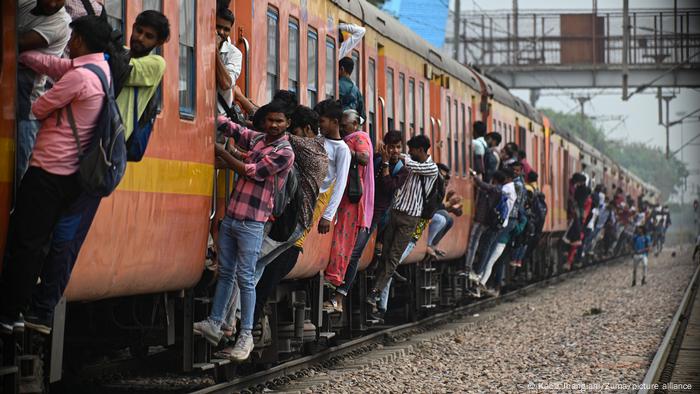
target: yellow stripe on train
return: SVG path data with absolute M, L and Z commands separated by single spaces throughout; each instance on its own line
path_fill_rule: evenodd
M 126 191 L 207 196 L 211 196 L 213 185 L 213 178 L 214 168 L 212 164 L 162 159 L 145 157 L 140 163 L 128 163 L 125 175 L 119 185 L 118 190 Z
M 15 146 L 14 139 L 10 138 L 0 138 L 0 183 L 8 183 L 12 182 L 14 169 L 14 158 Z

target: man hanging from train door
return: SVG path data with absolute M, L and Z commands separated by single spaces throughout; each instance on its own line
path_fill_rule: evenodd
M 42 120 L 36 143 L 33 149 L 29 168 L 20 182 L 14 210 L 11 214 L 4 268 L 0 281 L 0 331 L 9 334 L 26 326 L 19 315 L 26 311 L 42 269 L 48 265 L 47 256 L 54 230 L 62 212 L 73 204 L 80 197 L 83 188 L 79 178 L 80 151 L 88 147 L 98 125 L 105 103 L 110 103 L 105 98 L 104 82 L 112 80 L 108 64 L 104 58 L 111 29 L 107 23 L 95 17 L 83 17 L 71 23 L 72 33 L 68 44 L 72 59 L 64 59 L 34 51 L 23 52 L 18 60 L 38 72 L 52 77 L 57 82 L 32 105 L 32 111 L 36 118 Z
M 219 276 L 209 318 L 194 324 L 193 330 L 213 345 L 217 345 L 223 335 L 222 327 L 225 322 L 235 281 L 240 289 L 241 299 L 241 331 L 229 358 L 237 361 L 245 361 L 254 347 L 252 332 L 256 296 L 255 287 L 255 269 L 264 236 L 264 228 L 273 211 L 277 192 L 284 185 L 294 163 L 295 154 L 286 134 L 290 121 L 287 104 L 279 101 L 274 101 L 258 109 L 264 114 L 263 133 L 246 128 L 230 121 L 224 116 L 218 116 L 219 129 L 227 136 L 233 138 L 238 146 L 248 153 L 235 150 L 232 154 L 221 144 L 216 144 L 216 155 L 239 176 L 219 232 L 218 247 Z
M 339 97 L 344 110 L 355 110 L 363 120 L 365 119 L 364 108 L 364 99 L 359 89 L 351 78 L 350 78 L 355 66 L 354 61 L 348 57 L 343 57 L 339 63 Z
M 398 266 L 402 255 L 424 211 L 425 198 L 430 195 L 439 175 L 437 166 L 428 153 L 430 146 L 430 141 L 425 135 L 416 135 L 408 141 L 409 153 L 402 158 L 409 172 L 407 180 L 398 190 L 392 205 L 390 217 L 383 238 L 383 252 L 377 268 L 376 282 L 367 297 L 366 302 L 375 309 L 381 292 L 384 288 Z
M 131 70 L 125 78 L 121 91 L 117 93 L 117 104 L 124 120 L 127 147 L 130 146 L 130 138 L 135 131 L 154 121 L 157 110 L 157 102 L 155 94 L 164 74 L 166 63 L 161 56 L 151 53 L 154 49 L 161 46 L 170 38 L 170 26 L 167 17 L 160 12 L 148 10 L 138 15 L 133 25 L 128 54 Z M 41 282 L 34 290 L 30 309 L 25 318 L 25 322 L 28 327 L 48 335 L 51 331 L 54 309 L 60 300 L 67 286 L 81 247 L 87 235 L 102 198 L 83 193 L 62 215 L 54 231 L 50 251 L 41 274 Z
M 50 1 L 22 0 L 18 2 L 17 28 L 18 38 L 18 52 L 22 53 L 29 50 L 37 50 L 46 55 L 61 56 L 70 38 L 70 30 L 68 26 L 71 20 L 64 7 L 63 1 Z M 41 122 L 35 118 L 31 110 L 31 106 L 44 92 L 48 77 L 29 68 L 20 66 L 17 73 L 17 93 L 18 97 L 17 130 L 17 160 L 15 172 L 15 181 L 18 185 L 29 165 L 30 157 Z

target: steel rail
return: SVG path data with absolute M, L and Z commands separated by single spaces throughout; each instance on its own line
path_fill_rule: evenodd
M 261 390 L 274 380 L 285 377 L 294 377 L 305 370 L 330 360 L 340 358 L 363 347 L 376 343 L 383 342 L 387 339 L 405 334 L 422 327 L 437 325 L 460 315 L 471 314 L 519 297 L 532 291 L 564 280 L 575 274 L 579 274 L 606 263 L 619 262 L 629 256 L 619 256 L 600 260 L 591 264 L 565 272 L 559 273 L 554 276 L 538 281 L 499 296 L 455 307 L 447 311 L 435 314 L 414 322 L 407 323 L 378 331 L 323 350 L 315 354 L 285 362 L 272 368 L 194 391 L 193 394 L 209 394 L 230 393 L 238 391 L 255 392 Z
M 655 355 L 637 394 L 645 394 L 656 391 L 652 389 L 653 385 L 658 382 L 669 360 L 669 356 L 676 340 L 683 340 L 678 335 L 679 329 L 688 317 L 689 310 L 692 306 L 695 295 L 698 289 L 698 279 L 700 276 L 700 265 L 697 266 L 693 276 L 686 289 L 684 295 L 678 308 Z

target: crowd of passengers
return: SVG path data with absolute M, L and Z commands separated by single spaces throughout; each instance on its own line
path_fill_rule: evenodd
M 431 141 L 424 135 L 415 135 L 405 142 L 403 132 L 387 131 L 376 145 L 363 129 L 365 114 L 362 94 L 350 77 L 355 65 L 349 55 L 365 34 L 362 27 L 340 23 L 342 43 L 339 49 L 339 100 L 325 100 L 310 108 L 299 104 L 295 92 L 279 90 L 270 102 L 258 108 L 235 84 L 242 70 L 242 55 L 229 38 L 235 19 L 227 1 L 218 0 L 216 16 L 217 141 L 215 145 L 216 168 L 232 170 L 237 176 L 223 220 L 219 223 L 216 255 L 218 278 L 208 318 L 194 324 L 194 331 L 216 346 L 224 339 L 234 345 L 222 349 L 220 356 L 239 361 L 247 359 L 254 346 L 252 331 L 270 294 L 295 265 L 312 228 L 332 240 L 328 263 L 322 274 L 331 294 L 322 307 L 332 313 L 340 313 L 357 277 L 358 264 L 372 235 L 376 234 L 371 286 L 366 299 L 372 319 L 381 320 L 387 309 L 392 281 L 407 281 L 397 271 L 427 229 L 425 262 L 445 256 L 439 245 L 463 211 L 463 198 L 450 188 L 451 168 L 431 158 Z M 121 38 L 108 24 L 101 2 L 90 0 L 19 0 L 18 145 L 17 177 L 19 188 L 11 220 L 0 286 L 0 329 L 6 333 L 27 328 L 50 334 L 54 309 L 67 285 L 73 267 L 102 198 L 82 190 L 76 176 L 82 152 L 90 142 L 102 107 L 112 95 L 123 118 L 127 147 L 152 126 L 157 110 L 157 92 L 167 63 L 153 51 L 169 39 L 169 21 L 161 12 L 146 10 L 136 17 L 127 49 L 120 45 Z M 523 150 L 512 142 L 499 149 L 503 138 L 480 121 L 473 124 L 471 176 L 477 190 L 468 250 L 459 274 L 467 277 L 474 296 L 499 293 L 509 266 L 521 273 L 540 240 L 548 209 L 546 200 Z M 564 238 L 568 252 L 568 268 L 578 258 L 597 253 L 613 253 L 624 245 L 637 224 L 656 234 L 670 225 L 668 210 L 638 202 L 639 212 L 619 188 L 611 198 L 586 170 L 571 177 L 568 195 L 569 228 Z M 103 86 L 103 79 L 111 82 L 113 93 Z M 493 288 L 486 288 L 494 272 Z

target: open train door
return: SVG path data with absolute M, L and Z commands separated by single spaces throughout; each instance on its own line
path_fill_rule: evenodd
M 17 1 L 3 1 L 0 7 L 0 41 L 2 48 L 0 55 L 0 85 L 5 96 L 0 101 L 0 255 L 4 254 L 6 236 L 8 228 L 9 216 L 15 188 L 13 183 L 15 163 L 16 122 L 15 118 L 17 53 L 16 52 L 16 25 Z

